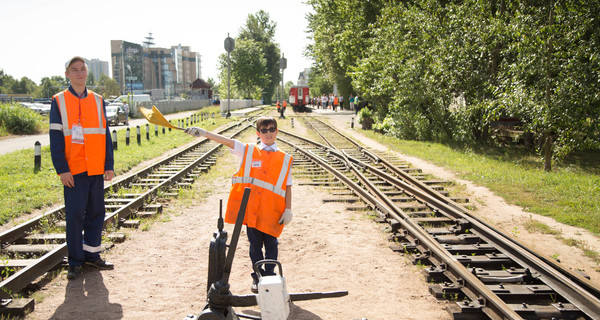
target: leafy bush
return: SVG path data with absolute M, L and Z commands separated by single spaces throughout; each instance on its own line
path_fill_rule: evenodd
M 32 134 L 38 132 L 40 128 L 39 123 L 43 118 L 35 112 L 23 106 L 19 106 L 4 104 L 0 106 L 0 127 L 3 127 L 9 134 Z
M 366 130 L 370 130 L 375 122 L 374 118 L 373 113 L 370 109 L 365 107 L 361 109 L 358 113 L 358 117 L 357 119 L 360 124 L 361 124 L 362 128 Z

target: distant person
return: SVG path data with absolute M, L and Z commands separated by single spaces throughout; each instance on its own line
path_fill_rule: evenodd
M 356 95 L 355 99 L 354 100 L 354 104 L 355 114 L 357 114 L 359 110 L 359 95 Z
M 80 275 L 84 264 L 101 269 L 113 269 L 114 265 L 100 258 L 102 235 L 105 214 L 104 195 L 104 181 L 112 181 L 114 174 L 114 165 L 113 150 L 110 132 L 106 119 L 106 103 L 102 97 L 86 88 L 88 69 L 84 59 L 77 56 L 69 60 L 65 66 L 65 76 L 72 82 L 68 89 L 53 96 L 49 122 L 50 148 L 53 165 L 64 187 L 66 223 L 66 239 L 68 251 L 68 279 L 74 279 Z
M 328 99 L 328 98 L 324 93 L 321 98 L 322 107 L 323 109 L 327 109 Z
M 337 108 L 339 104 L 339 99 L 337 95 L 335 97 L 334 95 L 333 105 L 332 103 L 332 108 L 334 112 L 337 112 Z
M 343 97 L 341 94 L 339 97 L 339 104 L 340 110 L 343 110 Z
M 129 104 L 128 106 L 127 101 L 124 101 L 123 105 L 123 109 L 126 115 L 126 125 L 128 125 L 129 113 Z
M 284 114 L 287 106 L 287 101 L 285 100 L 283 100 L 283 103 L 281 113 L 281 118 L 285 119 L 285 118 Z
M 350 110 L 354 110 L 354 98 L 352 94 L 351 94 L 349 98 L 349 102 Z
M 280 115 L 281 118 L 281 105 L 279 100 L 278 99 L 276 105 L 277 109 L 277 113 Z
M 256 122 L 256 133 L 261 142 L 257 144 L 244 144 L 239 141 L 196 127 L 188 127 L 184 132 L 197 137 L 204 137 L 229 147 L 232 153 L 242 160 L 239 171 L 233 176 L 232 185 L 228 201 L 225 219 L 226 223 L 235 224 L 245 187 L 250 187 L 251 191 L 243 224 L 246 225 L 247 234 L 250 246 L 249 254 L 253 267 L 256 262 L 266 259 L 278 260 L 278 238 L 282 232 L 284 227 L 292 221 L 292 178 L 291 169 L 293 160 L 292 156 L 281 151 L 276 145 L 277 127 L 277 121 L 272 117 L 261 117 Z M 274 264 L 265 264 L 259 272 L 263 276 L 274 275 Z M 251 288 L 251 292 L 258 293 L 258 275 L 252 271 L 251 276 L 253 280 Z

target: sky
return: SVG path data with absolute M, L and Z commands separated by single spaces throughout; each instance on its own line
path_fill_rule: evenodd
M 17 79 L 28 77 L 39 85 L 42 77 L 64 76 L 64 64 L 73 56 L 81 56 L 87 59 L 99 59 L 109 62 L 109 72 L 112 76 L 110 64 L 110 40 L 121 40 L 141 44 L 150 32 L 154 38 L 155 47 L 169 48 L 180 44 L 201 55 L 202 78 L 218 81 L 217 73 L 218 55 L 225 53 L 224 42 L 228 35 L 233 38 L 237 37 L 249 14 L 255 14 L 260 10 L 265 10 L 276 25 L 275 41 L 287 60 L 287 67 L 284 71 L 284 80 L 296 83 L 300 72 L 313 64 L 303 53 L 308 43 L 306 14 L 313 10 L 301 0 L 171 0 L 167 1 L 109 0 L 84 1 L 66 0 L 0 0 L 2 15 L 0 22 L 0 69 Z

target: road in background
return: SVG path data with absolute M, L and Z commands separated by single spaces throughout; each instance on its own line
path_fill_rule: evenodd
M 38 140 L 42 146 L 49 146 L 49 133 L 44 134 L 36 135 L 26 135 L 0 140 L 0 155 L 24 149 L 33 149 Z M 198 110 L 192 110 L 183 112 L 165 115 L 165 118 L 169 120 L 188 117 Z M 146 119 L 141 118 L 139 119 L 130 119 L 129 123 L 129 127 L 134 128 L 139 125 L 142 126 L 148 123 Z M 128 126 L 122 125 L 110 126 L 111 131 L 112 133 L 112 129 L 126 128 Z

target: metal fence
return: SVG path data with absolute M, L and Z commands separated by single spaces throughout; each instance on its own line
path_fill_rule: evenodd
M 210 100 L 206 99 L 200 100 L 182 100 L 174 101 L 170 100 L 152 101 L 140 102 L 135 108 L 130 108 L 130 112 L 133 117 L 141 117 L 137 108 L 139 106 L 150 109 L 154 106 L 163 114 L 168 114 L 182 111 L 195 110 L 210 106 Z M 255 106 L 261 104 L 262 100 L 252 100 L 232 99 L 230 102 L 230 111 Z M 221 113 L 224 114 L 227 112 L 227 100 L 221 100 Z

